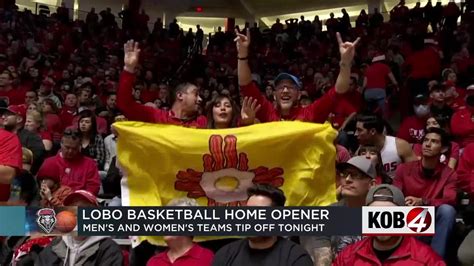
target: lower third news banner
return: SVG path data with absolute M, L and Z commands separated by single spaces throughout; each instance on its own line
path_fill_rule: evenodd
M 362 218 L 360 209 L 339 207 L 277 207 L 272 208 L 266 207 L 108 207 L 106 208 L 78 208 L 78 235 L 150 236 L 176 235 L 185 236 L 266 236 L 272 235 L 289 236 L 312 235 L 362 235 Z

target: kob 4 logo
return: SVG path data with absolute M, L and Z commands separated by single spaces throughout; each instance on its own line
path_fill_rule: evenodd
M 362 220 L 362 233 L 365 235 L 433 235 L 435 226 L 434 223 L 434 207 L 363 207 Z

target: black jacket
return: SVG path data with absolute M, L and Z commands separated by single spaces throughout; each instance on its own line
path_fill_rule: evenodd
M 20 129 L 17 134 L 20 140 L 22 147 L 26 148 L 32 151 L 33 155 L 33 164 L 31 170 L 32 174 L 36 174 L 44 159 L 45 155 L 45 150 L 44 145 L 40 136 L 34 133 L 24 129 Z

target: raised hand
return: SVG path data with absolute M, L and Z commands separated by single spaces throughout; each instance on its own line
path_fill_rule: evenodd
M 124 69 L 129 72 L 134 73 L 135 69 L 138 64 L 140 51 L 139 47 L 139 43 L 132 40 L 130 40 L 124 44 Z
M 340 33 L 336 33 L 337 40 L 339 45 L 339 49 L 341 57 L 341 62 L 348 64 L 350 64 L 352 61 L 354 57 L 355 53 L 355 48 L 358 43 L 359 43 L 361 37 L 357 38 L 354 42 L 342 42 L 341 36 Z
M 250 125 L 254 123 L 256 116 L 257 112 L 260 110 L 261 106 L 256 99 L 254 99 L 251 97 L 245 97 L 242 104 L 241 113 L 241 121 L 242 125 Z
M 237 49 L 239 57 L 247 57 L 248 55 L 248 48 L 250 44 L 250 31 L 248 30 L 246 31 L 246 35 L 240 34 L 236 29 L 235 32 L 237 36 L 234 40 L 234 41 L 236 44 Z

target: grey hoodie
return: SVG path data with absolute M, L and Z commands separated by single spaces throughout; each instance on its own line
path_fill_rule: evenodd
M 98 245 L 101 240 L 107 238 L 106 236 L 91 236 L 81 241 L 76 240 L 73 236 L 65 235 L 61 237 L 63 241 L 66 245 L 67 249 L 66 251 L 65 265 L 72 265 L 81 264 L 82 260 L 90 253 L 92 253 L 88 251 L 93 251 L 94 254 L 100 245 Z

